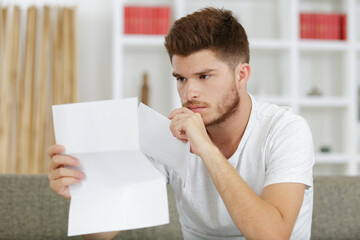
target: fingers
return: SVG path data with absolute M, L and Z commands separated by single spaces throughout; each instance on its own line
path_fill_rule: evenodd
M 61 196 L 67 199 L 71 198 L 69 189 L 68 185 L 75 184 L 79 183 L 86 177 L 85 174 L 79 171 L 73 169 L 67 168 L 63 165 L 58 167 L 50 169 L 48 177 L 50 181 L 50 187 L 57 193 Z M 55 158 L 55 156 L 59 156 L 64 158 L 64 155 L 56 155 L 52 158 Z M 54 166 L 59 164 L 53 163 L 53 167 Z
M 184 142 L 188 141 L 187 137 L 186 132 L 189 126 L 193 126 L 195 122 L 199 120 L 199 115 L 201 121 L 201 117 L 200 114 L 191 112 L 192 113 L 186 113 L 178 114 L 174 116 L 170 125 L 170 129 L 174 137 L 175 137 Z
M 79 165 L 79 160 L 71 156 L 64 154 L 62 154 L 65 150 L 64 146 L 60 145 L 55 145 L 48 147 L 47 151 L 49 156 L 51 159 L 51 164 L 50 164 L 48 177 L 50 181 L 50 187 L 57 193 L 63 197 L 69 199 L 71 198 L 69 189 L 69 185 L 78 183 L 87 176 L 85 174 L 77 170 L 65 167 L 63 166 L 72 166 L 74 167 Z
M 55 169 L 49 173 L 49 179 L 52 180 L 56 180 L 62 178 L 75 178 L 80 180 L 85 178 L 85 174 L 82 172 L 76 170 L 63 167 Z
M 80 182 L 81 180 L 79 179 L 67 177 L 69 178 L 64 178 L 66 177 L 55 180 L 52 180 L 50 183 L 51 187 L 57 192 L 59 193 L 59 190 L 64 189 L 64 187 L 74 184 L 76 184 Z
M 65 150 L 64 146 L 60 145 L 53 145 L 49 147 L 48 146 L 47 152 L 49 157 L 52 158 L 55 154 L 59 154 L 65 151 Z
M 184 127 L 181 123 L 176 123 L 178 124 L 175 124 L 171 127 L 171 131 L 174 137 L 175 137 L 185 143 L 188 141 L 186 133 L 186 129 Z
M 80 179 L 72 178 L 58 178 L 60 179 L 50 181 L 50 187 L 58 194 L 63 197 L 67 199 L 69 199 L 71 198 L 68 185 L 69 186 L 70 185 L 79 183 L 81 181 Z
M 180 108 L 176 109 L 175 110 L 171 112 L 168 118 L 171 119 L 173 119 L 175 115 L 182 113 L 193 113 L 191 110 L 185 107 Z
M 184 134 L 186 138 L 186 132 L 184 128 L 180 123 L 180 118 L 183 119 L 184 119 L 184 116 L 179 115 L 175 115 L 170 124 L 170 129 L 172 133 L 173 136 L 183 141 L 184 139 Z M 181 137 L 182 137 L 182 139 L 178 138 Z M 181 136 L 182 134 L 183 136 Z
M 85 178 L 85 174 L 76 170 L 64 167 L 65 165 L 75 167 L 79 165 L 79 160 L 69 155 L 61 154 L 57 152 L 61 152 L 62 146 L 58 145 L 59 146 L 53 145 L 55 146 L 51 146 L 48 150 L 49 155 L 53 154 L 52 155 L 51 162 L 49 169 L 49 175 L 48 175 L 50 180 L 55 180 L 64 177 L 69 177 L 81 179 Z M 52 153 L 57 153 L 55 154 Z
M 50 168 L 50 169 L 54 169 L 59 167 L 60 166 L 65 165 L 72 166 L 74 167 L 79 165 L 79 160 L 74 157 L 73 157 L 69 155 L 59 154 L 57 154 L 53 156 L 51 160 L 52 160 L 52 162 Z

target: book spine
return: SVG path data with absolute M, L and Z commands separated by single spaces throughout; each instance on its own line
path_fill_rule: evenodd
M 162 7 L 156 7 L 154 10 L 154 34 L 158 35 L 161 34 L 161 11 Z
M 323 39 L 331 39 L 332 35 L 331 37 L 331 31 L 333 27 L 331 21 L 331 15 L 329 14 L 324 14 L 323 16 L 324 30 Z
M 334 31 L 333 29 L 334 34 L 333 32 L 333 38 L 331 39 L 335 39 L 337 40 L 341 39 L 341 26 L 340 22 L 341 18 L 339 14 L 333 14 L 333 25 Z
M 134 26 L 136 19 L 134 19 L 134 7 L 126 6 L 124 9 L 124 34 L 133 34 L 135 26 Z
M 340 17 L 340 21 L 339 25 L 341 26 L 340 29 L 340 39 L 343 40 L 347 40 L 347 16 L 346 14 L 342 14 Z
M 306 32 L 308 25 L 307 27 L 306 18 L 306 14 L 302 13 L 300 13 L 300 38 L 302 39 L 306 39 L 307 37 Z
M 313 34 L 314 30 L 313 19 L 313 15 L 311 14 L 307 14 L 307 26 L 308 24 L 307 33 L 307 38 L 309 39 L 314 38 Z

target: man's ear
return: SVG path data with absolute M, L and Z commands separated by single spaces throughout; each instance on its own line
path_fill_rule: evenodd
M 236 67 L 235 71 L 235 75 L 236 85 L 239 90 L 245 88 L 249 78 L 250 77 L 251 69 L 250 65 L 247 63 L 241 63 Z

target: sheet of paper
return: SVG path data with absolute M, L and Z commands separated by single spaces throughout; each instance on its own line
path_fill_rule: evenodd
M 53 106 L 53 114 L 55 134 L 57 144 L 66 145 L 66 153 L 76 153 L 99 152 L 131 150 L 139 150 L 138 116 L 137 110 L 138 106 L 136 98 L 127 98 L 129 99 L 100 101 L 58 105 Z
M 167 118 L 140 102 L 139 111 L 139 118 L 140 146 L 141 150 L 146 154 L 163 163 L 176 171 L 185 183 L 188 161 L 190 154 L 190 143 L 184 143 L 173 136 L 170 130 L 170 125 L 171 121 Z
M 87 233 L 91 233 L 133 229 L 153 226 L 165 224 L 169 223 L 169 218 L 166 183 L 164 177 L 155 169 L 144 155 L 139 151 L 133 151 L 131 152 L 117 152 L 89 154 L 75 154 L 82 163 L 82 167 L 87 174 L 87 179 L 81 183 L 73 186 L 72 193 L 76 190 L 76 194 L 72 194 L 69 215 L 69 228 L 68 232 L 69 236 L 77 235 Z
M 65 146 L 67 154 L 77 157 L 81 163 L 78 168 L 84 171 L 87 177 L 82 183 L 70 186 L 72 196 L 69 213 L 69 227 L 68 236 L 100 232 L 132 229 L 165 224 L 169 222 L 166 187 L 165 180 L 161 173 L 151 165 L 139 148 L 138 115 L 137 98 L 132 99 L 116 100 L 71 104 L 53 106 L 54 125 L 56 142 Z

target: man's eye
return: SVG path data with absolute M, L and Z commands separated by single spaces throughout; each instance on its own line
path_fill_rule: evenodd
M 201 74 L 200 79 L 207 79 L 211 76 L 209 75 L 202 75 Z
M 182 77 L 179 77 L 175 79 L 178 80 L 176 81 L 182 82 L 186 81 L 186 78 Z

